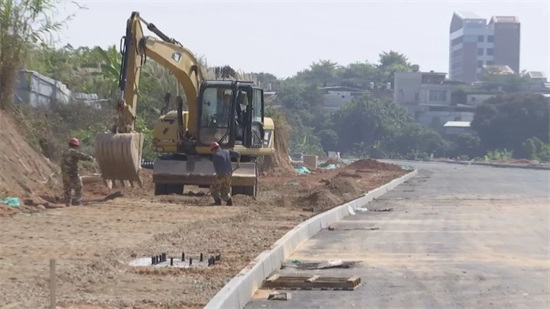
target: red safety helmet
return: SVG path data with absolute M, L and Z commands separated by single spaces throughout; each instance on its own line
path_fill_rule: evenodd
M 219 144 L 216 142 L 212 142 L 210 145 L 210 150 L 213 151 L 218 148 L 219 148 Z
M 69 145 L 74 146 L 80 146 L 80 143 L 78 139 L 76 138 L 71 138 L 69 142 Z

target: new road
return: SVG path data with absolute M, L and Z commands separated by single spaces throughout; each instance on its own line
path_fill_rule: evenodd
M 336 268 L 320 270 L 300 270 L 295 267 L 285 267 L 279 273 L 285 275 L 361 277 L 362 284 L 353 291 L 309 290 L 291 290 L 292 298 L 287 301 L 267 300 L 267 292 L 260 290 L 246 308 L 509 308 L 550 308 L 549 209 L 550 171 L 428 163 L 411 163 L 419 171 L 418 175 L 367 206 L 368 210 L 348 217 L 334 225 L 334 230 L 325 229 L 302 245 L 288 258 L 288 262 L 321 262 L 331 260 L 354 261 L 355 265 L 349 268 Z

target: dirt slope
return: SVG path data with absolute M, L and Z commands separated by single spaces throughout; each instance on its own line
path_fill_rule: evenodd
M 1 111 L 0 112 L 0 123 L 1 127 L 0 134 L 0 196 L 9 196 L 25 197 L 55 187 L 56 183 L 52 178 L 55 177 L 55 167 L 44 156 L 33 149 L 18 130 L 17 125 L 12 117 Z

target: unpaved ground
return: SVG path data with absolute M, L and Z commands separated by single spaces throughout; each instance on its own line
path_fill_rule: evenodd
M 278 239 L 298 223 L 320 212 L 357 197 L 365 192 L 404 174 L 400 169 L 366 161 L 357 166 L 329 171 L 321 171 L 305 176 L 262 177 L 260 196 L 257 201 L 245 196 L 235 196 L 235 207 L 212 207 L 210 198 L 192 187 L 193 196 L 152 196 L 150 171 L 145 173 L 145 189 L 122 189 L 123 196 L 109 200 L 103 199 L 109 192 L 99 184 L 87 186 L 84 206 L 45 210 L 36 206 L 26 206 L 25 212 L 0 218 L 0 306 L 12 304 L 15 308 L 43 308 L 48 301 L 48 259 L 55 258 L 57 262 L 58 301 L 64 308 L 83 309 L 136 307 L 141 308 L 169 307 L 176 308 L 200 308 L 254 257 L 271 246 Z M 221 263 L 209 268 L 185 270 L 142 268 L 133 268 L 126 265 L 131 259 L 165 252 L 176 257 L 183 251 L 190 254 L 222 253 Z M 55 195 L 42 198 L 55 203 Z

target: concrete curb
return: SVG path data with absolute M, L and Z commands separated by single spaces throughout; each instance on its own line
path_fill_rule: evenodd
M 205 307 L 208 309 L 222 309 L 243 308 L 251 299 L 256 290 L 260 287 L 264 279 L 268 277 L 274 271 L 279 270 L 285 258 L 295 251 L 298 245 L 317 234 L 320 230 L 326 228 L 331 224 L 342 219 L 350 214 L 351 210 L 364 206 L 371 201 L 377 198 L 413 177 L 417 174 L 417 169 L 409 173 L 367 193 L 362 197 L 317 215 L 301 223 L 285 234 L 285 235 L 272 245 L 271 250 L 267 250 L 263 252 L 253 260 L 238 274 L 225 285 L 209 302 Z
M 460 161 L 446 160 L 442 160 L 440 161 L 429 161 L 432 162 L 439 162 L 452 164 L 467 165 L 488 166 L 490 167 L 509 168 L 531 169 L 538 170 L 550 170 L 549 166 L 526 165 L 520 165 L 510 164 L 500 163 L 478 162 Z

